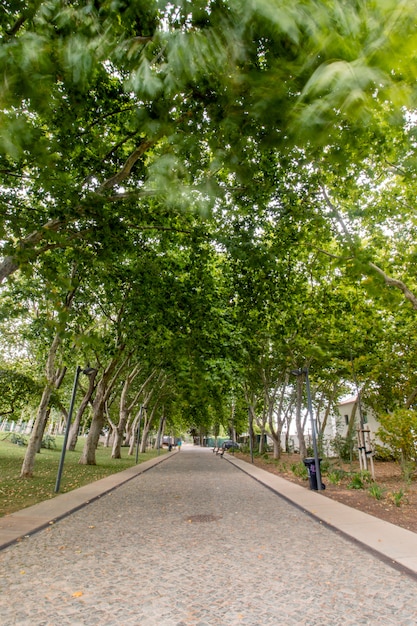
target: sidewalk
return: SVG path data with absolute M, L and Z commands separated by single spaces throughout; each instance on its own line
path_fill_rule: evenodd
M 142 465 L 0 520 L 0 539 L 4 547 L 0 554 L 0 613 L 2 626 L 380 626 L 415 626 L 417 622 L 417 585 L 414 556 L 416 536 L 332 501 L 320 494 L 293 484 L 227 455 L 223 459 L 208 450 L 185 446 L 181 452 L 167 454 Z M 402 548 L 407 540 L 407 555 Z

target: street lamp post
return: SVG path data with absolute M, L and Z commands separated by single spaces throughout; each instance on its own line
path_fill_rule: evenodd
M 70 405 L 67 418 L 66 427 L 59 465 L 56 481 L 54 492 L 57 493 L 59 492 L 64 463 L 67 443 L 68 439 L 73 409 L 74 405 L 78 381 L 79 376 L 81 372 L 81 367 L 77 366 L 75 374 L 72 393 L 71 398 Z
M 81 372 L 87 375 L 91 374 L 97 370 L 89 367 L 83 370 L 80 366 L 77 366 L 75 374 L 72 392 L 68 414 L 67 419 L 65 432 L 64 439 L 60 460 L 56 481 L 54 492 L 57 493 L 59 492 L 61 479 L 63 470 L 65 457 L 66 449 L 69 433 L 77 388 L 79 376 Z
M 320 464 L 319 459 L 317 441 L 317 433 L 316 422 L 313 415 L 312 405 L 310 384 L 309 377 L 309 371 L 307 367 L 296 370 L 290 372 L 298 377 L 304 373 L 306 377 L 306 386 L 307 400 L 308 412 L 310 416 L 311 427 L 312 431 L 312 438 L 314 457 L 315 461 L 317 484 L 317 490 L 322 491 L 322 486 Z
M 80 376 L 81 372 L 87 376 L 92 373 L 98 371 L 91 367 L 87 367 L 83 369 L 78 365 L 75 371 L 74 382 L 72 390 L 70 405 L 68 410 L 67 423 L 65 428 L 64 443 L 62 444 L 61 457 L 59 461 L 58 473 L 56 479 L 54 492 L 58 493 L 61 483 L 62 472 L 64 468 L 65 454 L 67 447 L 69 432 L 71 424 L 72 413 L 74 409 L 75 395 L 77 392 L 78 379 Z

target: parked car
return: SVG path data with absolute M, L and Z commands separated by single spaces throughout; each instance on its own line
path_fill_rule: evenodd
M 222 445 L 222 449 L 226 450 L 233 449 L 239 449 L 240 447 L 240 445 L 236 442 L 232 440 L 225 440 Z

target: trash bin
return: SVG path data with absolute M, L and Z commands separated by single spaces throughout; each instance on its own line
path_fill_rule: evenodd
M 308 457 L 303 459 L 303 462 L 307 469 L 309 480 L 310 490 L 318 490 L 316 467 L 315 458 L 313 457 Z M 325 489 L 325 485 L 321 482 L 321 489 L 323 490 Z M 318 460 L 320 465 L 322 460 L 320 457 Z

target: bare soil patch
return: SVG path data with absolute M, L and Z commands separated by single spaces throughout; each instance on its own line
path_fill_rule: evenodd
M 411 483 L 406 483 L 401 474 L 400 466 L 396 462 L 374 461 L 374 467 L 375 481 L 365 485 L 364 489 L 355 489 L 348 486 L 352 481 L 352 477 L 360 471 L 359 462 L 349 464 L 331 461 L 331 469 L 341 469 L 346 473 L 337 484 L 332 484 L 327 474 L 323 472 L 322 481 L 325 485 L 324 496 L 330 498 L 396 525 L 417 533 L 417 485 L 414 479 Z M 283 454 L 278 462 L 272 460 L 272 458 L 254 457 L 254 464 L 265 470 L 309 489 L 309 481 L 295 475 L 291 468 L 300 464 L 300 456 Z M 381 499 L 378 499 L 369 492 L 372 485 L 379 487 L 382 493 Z M 236 456 L 250 462 L 250 456 L 239 452 Z

